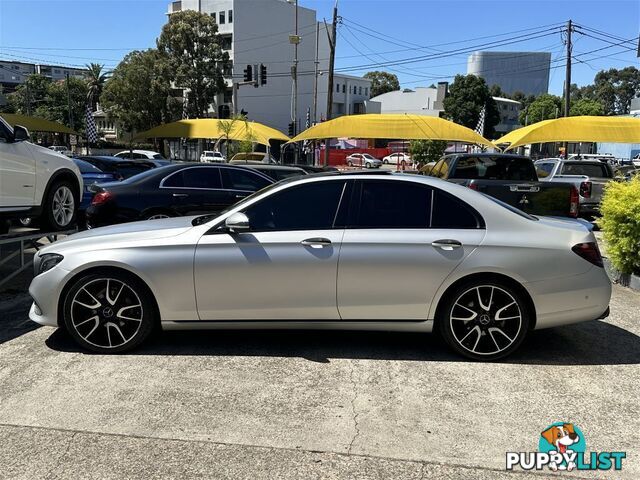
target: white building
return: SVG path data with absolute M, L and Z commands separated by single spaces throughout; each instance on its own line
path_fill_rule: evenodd
M 427 87 L 418 87 L 414 89 L 407 89 L 394 91 L 385 93 L 372 98 L 367 103 L 367 112 L 372 113 L 395 114 L 411 114 L 433 116 L 439 117 L 443 109 L 443 101 L 447 93 L 448 82 L 439 82 L 437 88 Z
M 237 111 L 247 111 L 249 119 L 263 123 L 287 133 L 288 126 L 292 119 L 292 81 L 291 70 L 294 60 L 294 47 L 289 38 L 295 31 L 295 4 L 282 0 L 183 0 L 170 3 L 168 14 L 189 9 L 208 14 L 216 21 L 233 65 L 233 82 L 241 82 L 246 65 L 265 65 L 267 69 L 267 85 L 256 88 L 252 86 L 241 86 L 238 91 Z M 318 23 L 315 10 L 298 6 L 298 33 L 300 40 L 298 47 L 298 99 L 297 118 L 298 132 L 304 130 L 308 111 L 313 122 L 314 89 L 316 42 L 316 27 L 319 26 L 318 47 L 319 69 L 316 120 L 320 121 L 326 119 L 328 83 L 329 44 L 323 21 Z M 368 98 L 370 82 L 366 79 L 336 75 L 334 84 L 341 92 L 334 91 L 334 117 L 346 113 L 356 113 L 365 107 L 356 106 Z M 218 110 L 223 105 L 233 112 L 231 78 L 227 77 L 227 93 L 218 99 Z
M 0 83 L 4 88 L 6 94 L 14 91 L 16 87 L 24 82 L 30 74 L 39 74 L 45 76 L 55 81 L 65 79 L 67 74 L 72 77 L 80 78 L 84 78 L 87 71 L 86 69 L 81 69 L 65 66 L 30 63 L 0 60 Z

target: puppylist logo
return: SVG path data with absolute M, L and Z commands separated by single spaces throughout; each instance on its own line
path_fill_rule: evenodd
M 540 433 L 538 452 L 506 452 L 506 470 L 512 471 L 516 466 L 526 470 L 540 470 L 548 468 L 554 471 L 564 470 L 568 471 L 577 470 L 622 470 L 622 462 L 626 457 L 626 452 L 592 452 L 586 453 L 586 444 L 583 432 L 574 424 L 562 422 L 555 422 Z

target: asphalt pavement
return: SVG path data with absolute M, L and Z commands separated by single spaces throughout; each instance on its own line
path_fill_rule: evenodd
M 451 353 L 435 335 L 391 333 L 328 332 L 164 332 L 133 354 L 107 356 L 80 352 L 65 333 L 27 321 L 29 301 L 25 293 L 0 294 L 0 478 L 23 479 L 134 478 L 257 478 L 480 479 L 546 477 L 551 472 L 509 473 L 504 471 L 506 451 L 536 451 L 541 430 L 554 421 L 573 422 L 584 431 L 588 451 L 627 451 L 622 472 L 572 473 L 570 477 L 640 479 L 640 293 L 615 286 L 609 319 L 535 332 L 514 356 L 496 363 L 469 362 Z

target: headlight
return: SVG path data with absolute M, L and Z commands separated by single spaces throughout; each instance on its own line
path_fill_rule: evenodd
M 64 257 L 62 255 L 51 253 L 45 254 L 40 257 L 40 261 L 38 270 L 37 274 L 41 274 L 51 269 L 63 260 Z

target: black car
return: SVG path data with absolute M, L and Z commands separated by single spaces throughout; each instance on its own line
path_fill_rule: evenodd
M 254 192 L 274 183 L 273 179 L 257 171 L 244 167 L 220 164 L 182 163 L 157 168 L 140 174 L 123 181 L 103 184 L 94 187 L 95 194 L 86 214 L 88 227 L 94 227 L 139 220 L 189 215 L 214 214 L 223 210 Z
M 110 156 L 92 156 L 82 156 L 77 158 L 93 165 L 103 172 L 113 174 L 120 179 L 125 179 L 151 169 L 156 168 L 156 166 L 153 162 L 146 160 L 136 160 L 126 159 Z

